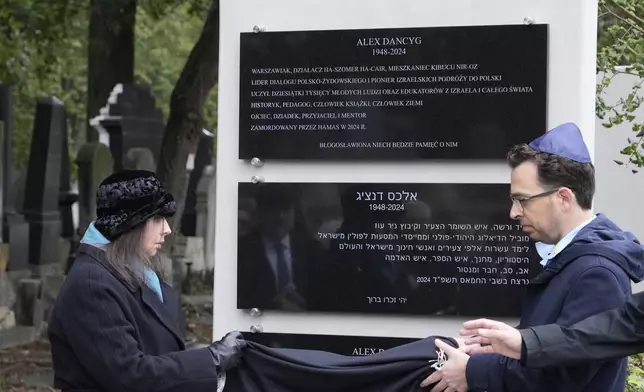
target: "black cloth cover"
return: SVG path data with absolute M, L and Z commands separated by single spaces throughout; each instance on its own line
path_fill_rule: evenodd
M 432 366 L 439 359 L 434 342 L 437 337 L 457 348 L 457 342 L 451 338 L 433 336 L 367 356 L 345 356 L 322 351 L 295 349 L 271 348 L 250 341 L 239 365 L 227 372 L 224 392 L 319 392 L 324 391 L 345 392 L 416 392 L 429 390 L 419 386 L 422 381 L 436 370 Z

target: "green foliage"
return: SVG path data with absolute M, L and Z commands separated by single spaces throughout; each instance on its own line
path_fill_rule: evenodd
M 191 16 L 196 16 L 200 18 L 204 18 L 207 11 L 212 1 L 213 0 L 138 0 L 138 6 L 144 10 L 147 15 L 155 19 L 162 19 L 169 15 L 175 15 L 179 14 Z M 177 11 L 178 7 L 182 10 Z
M 644 392 L 644 354 L 637 354 L 630 357 L 628 363 L 628 372 L 627 385 L 626 392 Z
M 86 116 L 88 11 L 89 0 L 61 0 L 51 1 L 29 0 L 0 0 L 0 82 L 13 85 L 14 110 L 14 130 L 13 151 L 14 165 L 19 172 L 25 170 L 28 160 L 36 104 L 39 99 L 49 96 L 56 96 L 64 102 L 70 119 L 70 159 L 73 163 L 78 145 L 84 137 L 87 124 Z M 150 84 L 157 103 L 167 117 L 171 93 L 189 53 L 201 32 L 204 16 L 211 0 L 139 0 L 137 11 L 136 34 L 135 75 L 138 82 Z M 205 109 L 207 129 L 216 129 L 216 94 L 212 94 Z M 71 163 L 70 168 L 75 171 L 76 166 Z
M 599 0 L 599 26 L 600 30 L 598 42 L 597 72 L 606 75 L 597 86 L 596 93 L 596 113 L 599 119 L 603 120 L 602 125 L 607 128 L 626 122 L 632 124 L 632 130 L 635 134 L 633 138 L 628 138 L 626 147 L 619 152 L 626 156 L 625 162 L 616 160 L 618 165 L 631 164 L 637 167 L 644 167 L 644 120 L 636 119 L 635 112 L 644 101 L 644 95 L 641 90 L 644 82 L 644 0 Z M 611 83 L 613 78 L 619 73 L 626 73 L 639 77 L 639 81 L 626 96 L 613 103 L 606 103 L 603 96 L 605 90 Z M 616 70 L 617 65 L 624 68 Z M 631 169 L 635 174 L 638 169 Z
M 163 6 L 163 1 L 148 0 L 148 3 L 154 4 L 156 8 L 150 12 L 148 7 L 139 8 L 136 27 L 135 72 L 136 81 L 150 85 L 157 101 L 157 105 L 162 109 L 166 120 L 169 113 L 169 106 L 171 94 L 191 50 L 200 35 L 204 22 L 204 11 L 210 1 L 198 0 L 182 3 L 171 8 L 158 9 Z M 216 128 L 217 100 L 217 94 L 214 90 L 205 105 L 204 112 L 204 127 L 214 132 Z M 161 12 L 166 17 L 158 17 Z M 169 3 L 177 3 L 172 1 L 164 0 Z
M 72 127 L 76 124 L 84 110 L 85 90 L 85 43 L 77 37 L 84 35 L 87 28 L 85 17 L 85 0 L 64 0 L 52 2 L 45 2 L 34 0 L 4 0 L 0 10 L 0 82 L 13 84 L 14 112 L 14 121 L 13 156 L 16 169 L 24 170 L 28 161 L 31 137 L 36 104 L 39 99 L 49 96 L 56 96 L 64 102 L 68 111 Z

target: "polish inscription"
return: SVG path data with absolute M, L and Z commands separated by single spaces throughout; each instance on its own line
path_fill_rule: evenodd
M 545 128 L 547 52 L 547 31 L 545 26 L 470 26 L 431 28 L 292 32 L 242 34 L 241 52 L 240 135 L 240 158 L 259 156 L 270 158 L 361 158 L 377 157 L 402 159 L 425 158 L 454 158 L 463 159 L 504 158 L 496 149 L 477 148 L 483 140 L 504 147 L 537 137 Z M 472 137 L 485 131 L 485 138 Z M 488 123 L 490 128 L 480 128 L 480 124 Z M 455 118 L 454 109 L 460 114 Z

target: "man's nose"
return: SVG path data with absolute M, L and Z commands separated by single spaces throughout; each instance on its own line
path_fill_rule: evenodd
M 513 202 L 510 209 L 510 218 L 514 220 L 515 220 L 519 219 L 522 213 L 522 209 L 520 205 L 518 206 L 517 204 L 519 203 L 515 203 Z

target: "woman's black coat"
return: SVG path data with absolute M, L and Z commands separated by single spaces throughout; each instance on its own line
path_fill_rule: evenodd
M 162 282 L 163 302 L 148 287 L 136 288 L 123 281 L 106 262 L 103 250 L 83 243 L 79 248 L 77 257 L 60 292 L 52 313 L 48 329 L 55 375 L 54 386 L 63 391 L 94 391 L 115 392 L 138 391 L 173 392 L 185 391 L 196 392 L 215 392 L 217 388 L 217 374 L 212 356 L 208 348 L 190 350 L 186 351 L 177 321 L 180 307 L 177 294 L 167 285 Z

